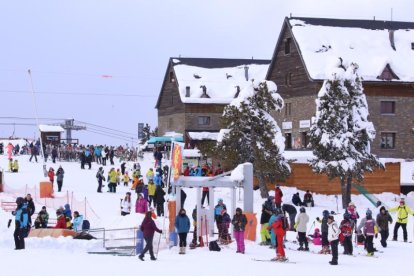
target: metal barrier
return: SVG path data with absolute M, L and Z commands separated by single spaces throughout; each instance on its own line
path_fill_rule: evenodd
M 16 210 L 17 206 L 18 205 L 14 202 L 1 201 L 1 208 L 6 212 L 11 212 Z

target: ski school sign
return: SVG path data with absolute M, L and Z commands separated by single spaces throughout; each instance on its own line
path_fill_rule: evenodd
M 173 143 L 172 163 L 172 172 L 174 181 L 175 181 L 181 176 L 182 166 L 182 146 L 177 143 Z

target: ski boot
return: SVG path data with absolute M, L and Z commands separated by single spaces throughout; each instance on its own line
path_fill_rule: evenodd
M 296 250 L 300 251 L 304 251 L 304 248 L 301 246 Z

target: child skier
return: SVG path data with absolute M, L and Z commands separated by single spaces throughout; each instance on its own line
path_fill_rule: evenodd
M 338 263 L 338 249 L 339 237 L 340 231 L 332 215 L 329 215 L 327 221 L 328 230 L 328 234 L 327 239 L 331 246 L 332 257 L 332 261 L 328 262 L 332 265 L 337 265 Z
M 127 188 L 129 181 L 129 176 L 127 171 L 124 175 L 123 180 L 124 186 L 126 186 Z
M 321 240 L 321 236 L 319 228 L 315 228 L 314 231 L 314 233 L 309 235 L 312 239 L 313 240 L 311 240 L 314 245 L 320 245 L 322 244 Z
M 222 209 L 221 214 L 220 221 L 218 222 L 220 226 L 219 231 L 219 239 L 222 244 L 227 244 L 231 242 L 231 237 L 229 233 L 229 228 L 231 221 L 231 219 L 229 215 L 228 214 L 226 209 Z M 221 235 L 220 233 L 221 231 Z
M 365 238 L 365 242 L 367 253 L 368 251 L 367 256 L 372 256 L 374 255 L 374 251 L 373 240 L 374 236 L 377 237 L 379 228 L 376 222 L 373 218 L 372 215 L 372 211 L 368 208 L 366 212 L 366 217 L 362 219 L 357 229 L 358 233 L 361 233 L 361 229 L 363 229 L 362 233 L 364 234 Z
M 277 242 L 277 247 L 276 254 L 277 252 L 277 257 L 272 259 L 272 261 L 284 262 L 287 261 L 287 260 L 283 246 L 283 239 L 286 233 L 286 229 L 289 227 L 286 225 L 287 221 L 283 215 L 277 215 L 276 221 L 269 226 L 268 229 L 273 229 L 274 233 L 276 234 Z
M 340 241 L 342 238 L 342 242 L 344 249 L 343 255 L 352 255 L 353 253 L 352 237 L 352 233 L 354 228 L 354 223 L 351 219 L 349 213 L 344 213 L 343 218 L 344 218 L 340 224 L 340 228 L 341 232 L 340 237 L 341 235 Z
M 320 252 L 319 250 L 319 254 L 329 254 L 331 253 L 329 248 L 328 233 L 328 222 L 329 212 L 328 210 L 324 210 L 323 213 L 323 217 L 321 221 L 318 216 L 316 219 L 320 224 L 321 222 L 321 229 L 322 235 L 321 233 L 322 243 L 322 248 Z

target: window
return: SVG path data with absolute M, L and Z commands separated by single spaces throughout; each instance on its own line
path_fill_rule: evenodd
M 291 108 L 292 104 L 290 103 L 285 103 L 285 117 L 291 116 Z
M 198 125 L 210 125 L 210 117 L 208 116 L 199 116 L 198 119 Z
M 384 149 L 394 149 L 395 147 L 395 143 L 396 133 L 387 132 L 383 132 L 382 134 L 381 132 L 381 148 Z
M 381 114 L 395 114 L 395 102 L 393 101 L 381 101 Z
M 292 134 L 290 133 L 285 133 L 285 149 L 292 149 Z
M 173 74 L 172 70 L 169 74 L 169 82 L 173 83 L 174 82 L 175 82 L 174 72 Z
M 284 48 L 285 55 L 286 55 L 290 54 L 291 50 L 291 38 L 287 38 L 285 41 L 285 50 Z

